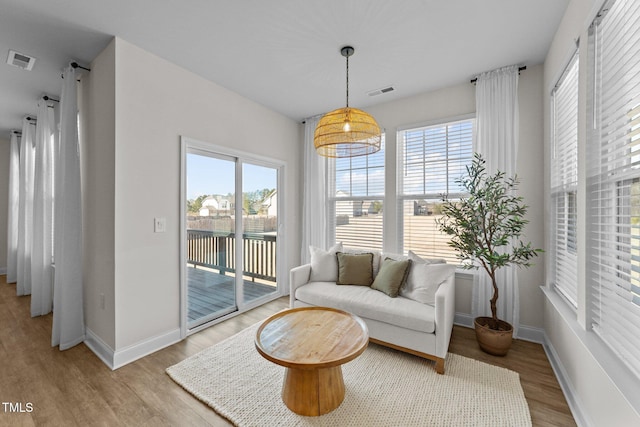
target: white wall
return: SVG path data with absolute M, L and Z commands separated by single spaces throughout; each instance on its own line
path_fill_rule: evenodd
M 530 222 L 525 231 L 527 240 L 532 242 L 533 247 L 541 249 L 544 245 L 544 207 L 543 184 L 544 180 L 543 121 L 543 65 L 533 65 L 521 73 L 519 84 L 520 129 L 517 168 L 517 174 L 521 181 L 519 193 L 524 197 L 525 202 L 529 207 L 527 216 Z M 533 266 L 527 269 L 518 269 L 518 277 L 520 289 L 521 325 L 543 329 L 543 295 L 539 288 L 544 282 L 544 276 L 545 266 L 544 257 L 540 256 L 533 260 Z
M 519 83 L 520 141 L 517 164 L 517 173 L 521 179 L 520 192 L 529 206 L 529 224 L 524 237 L 532 242 L 535 247 L 543 247 L 543 197 L 542 193 L 543 181 L 543 136 L 542 132 L 543 122 L 542 91 L 543 69 L 542 65 L 532 65 L 521 73 Z M 475 86 L 469 82 L 458 85 L 367 108 L 385 130 L 385 140 L 387 153 L 385 191 L 386 197 L 391 200 L 395 199 L 396 183 L 395 179 L 396 161 L 396 133 L 399 128 L 453 118 L 475 113 Z M 540 331 L 543 326 L 543 297 L 539 287 L 544 281 L 544 258 L 537 258 L 532 268 L 519 270 L 521 313 L 521 325 L 528 327 L 535 331 Z M 470 321 L 471 309 L 472 279 L 467 275 L 458 275 L 456 282 L 456 312 Z M 396 231 L 394 227 L 385 227 L 385 251 L 398 252 Z M 396 222 L 396 209 L 387 209 L 385 213 L 385 220 L 392 224 Z
M 9 176 L 10 144 L 9 140 L 4 139 L 0 139 L 0 274 L 5 274 L 7 265 L 7 242 L 8 200 Z
M 285 189 L 286 242 L 287 254 L 286 271 L 298 263 L 300 234 L 299 213 L 301 201 L 299 193 L 300 124 L 223 88 L 120 39 L 115 39 L 115 260 L 115 347 L 121 349 L 178 329 L 180 325 L 179 311 L 180 163 L 180 136 L 186 136 L 202 141 L 280 160 L 287 163 Z M 167 229 L 165 233 L 153 233 L 153 217 L 166 217 Z
M 579 238 L 578 252 L 581 263 L 578 267 L 579 308 L 576 314 L 553 290 L 547 289 L 544 307 L 545 346 L 576 418 L 580 424 L 598 426 L 623 426 L 640 425 L 639 407 L 640 385 L 637 380 L 588 328 L 585 283 L 586 276 L 584 238 Z M 567 9 L 547 55 L 544 67 L 544 92 L 545 178 L 545 223 L 549 225 L 548 180 L 550 144 L 550 92 L 575 49 L 575 39 L 581 39 L 580 60 L 578 153 L 579 159 L 579 194 L 585 194 L 586 185 L 584 176 L 587 123 L 586 106 L 587 84 L 587 27 L 603 0 L 572 0 Z M 578 198 L 582 205 L 578 215 L 578 236 L 587 236 L 585 221 L 586 201 Z
M 115 330 L 115 295 L 114 276 L 115 255 L 114 251 L 115 179 L 115 41 L 112 41 L 91 64 L 91 72 L 82 76 L 82 95 L 81 122 L 84 132 L 81 131 L 82 163 L 84 254 L 84 277 L 85 323 L 90 332 L 96 335 L 112 350 L 116 349 Z M 104 308 L 100 306 L 101 295 L 104 295 Z

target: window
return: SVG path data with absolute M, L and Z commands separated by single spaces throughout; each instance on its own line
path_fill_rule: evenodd
M 455 200 L 465 196 L 462 189 L 455 181 L 466 172 L 466 166 L 471 164 L 473 153 L 472 143 L 473 139 L 474 118 L 400 131 L 398 139 L 398 193 L 399 247 L 404 252 L 411 250 L 421 256 L 443 258 L 449 262 L 458 263 L 455 251 L 447 245 L 450 237 L 438 231 L 436 220 L 440 215 L 441 204 L 444 199 Z
M 380 151 L 371 155 L 346 158 L 329 159 L 329 173 L 328 198 L 330 241 L 341 242 L 348 247 L 383 250 L 383 211 L 385 170 L 384 166 L 385 158 L 385 144 L 383 135 Z
M 551 94 L 552 112 L 552 142 L 550 175 L 551 189 L 552 234 L 551 255 L 552 265 L 551 280 L 556 290 L 567 299 L 572 306 L 577 308 L 577 245 L 576 222 L 577 214 L 576 205 L 578 177 L 577 170 L 578 110 L 578 53 L 576 52 L 567 67 Z
M 630 284 L 631 301 L 636 305 L 640 305 L 640 231 L 640 178 L 635 178 L 630 180 L 621 181 L 617 183 L 617 227 L 616 231 L 618 235 L 617 259 L 620 260 L 616 268 L 624 277 L 628 277 Z
M 587 286 L 590 297 L 593 331 L 640 377 L 640 300 L 639 293 L 640 261 L 640 33 L 640 3 L 635 0 L 607 1 L 590 30 L 590 46 L 594 61 L 590 78 L 589 103 L 591 107 L 592 130 L 588 142 L 587 152 L 588 252 Z

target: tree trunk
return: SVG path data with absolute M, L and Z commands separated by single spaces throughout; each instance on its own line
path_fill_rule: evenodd
M 497 330 L 498 328 L 497 305 L 497 301 L 499 296 L 499 292 L 496 281 L 495 272 L 496 271 L 492 271 L 490 275 L 492 285 L 493 289 L 493 295 L 490 301 L 490 305 L 492 316 L 492 320 L 491 329 Z

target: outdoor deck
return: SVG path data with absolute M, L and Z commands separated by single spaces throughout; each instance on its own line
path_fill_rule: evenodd
M 235 277 L 232 275 L 222 275 L 217 272 L 202 268 L 197 268 L 189 266 L 187 270 L 188 292 L 188 322 L 192 322 L 196 320 L 220 310 L 225 310 L 235 305 L 234 287 Z M 276 284 L 271 285 L 245 280 L 243 288 L 243 302 L 247 302 L 261 297 L 276 291 Z

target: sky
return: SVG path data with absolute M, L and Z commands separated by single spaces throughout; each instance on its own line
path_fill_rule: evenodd
M 187 199 L 194 199 L 203 194 L 209 195 L 216 194 L 224 195 L 234 192 L 235 163 L 233 161 L 225 160 L 189 153 L 187 153 Z M 277 187 L 277 169 L 243 163 L 243 192 L 249 192 L 266 188 L 273 189 Z

